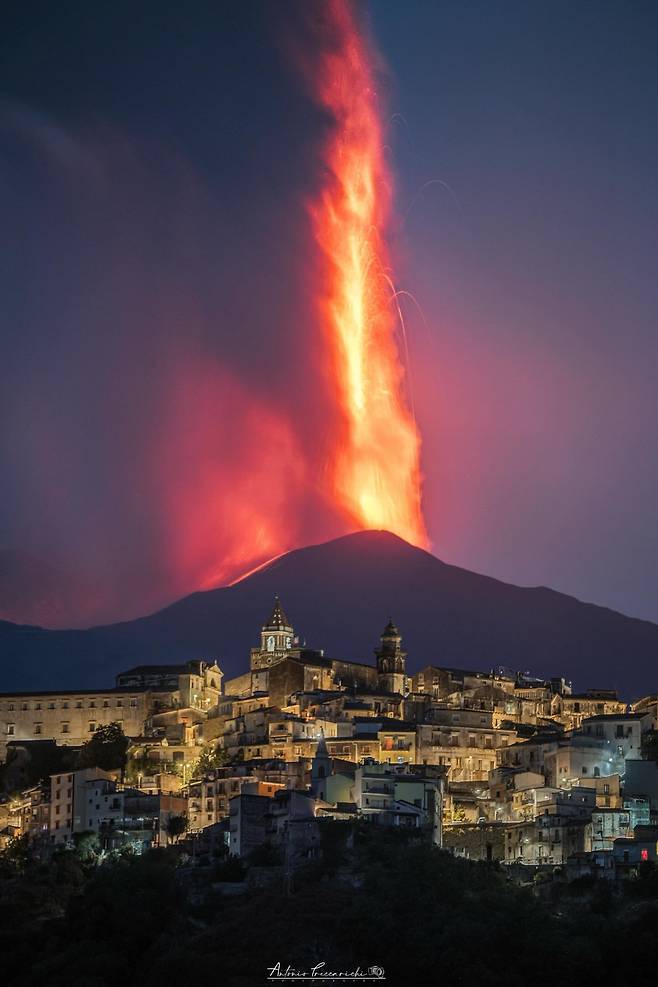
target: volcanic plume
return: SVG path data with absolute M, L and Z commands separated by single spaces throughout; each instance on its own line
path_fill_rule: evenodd
M 315 59 L 306 61 L 305 73 L 315 100 L 331 117 L 333 124 L 323 147 L 324 181 L 318 197 L 309 204 L 313 227 L 322 255 L 324 279 L 319 311 L 331 381 L 342 416 L 342 428 L 330 453 L 334 495 L 358 527 L 386 529 L 419 546 L 428 544 L 421 508 L 420 436 L 405 396 L 404 374 L 396 339 L 396 328 L 404 329 L 394 286 L 389 255 L 384 237 L 391 209 L 392 178 L 384 158 L 384 143 L 373 53 L 349 0 L 333 0 L 324 6 L 323 43 Z
M 42 591 L 54 626 L 89 624 L 140 614 L 195 590 L 229 583 L 281 552 L 363 528 L 385 528 L 418 545 L 427 544 L 420 502 L 419 436 L 410 410 L 386 233 L 391 213 L 392 180 L 384 159 L 381 108 L 376 89 L 376 53 L 349 2 L 333 2 L 299 7 L 312 36 L 304 51 L 304 90 L 285 58 L 267 71 L 285 73 L 284 97 L 257 86 L 249 98 L 250 114 L 277 121 L 277 128 L 255 127 L 251 139 L 227 140 L 216 157 L 229 179 L 212 184 L 197 159 L 157 138 L 64 122 L 22 106 L 0 106 L 0 124 L 15 150 L 17 195 L 0 188 L 0 205 L 23 262 L 40 287 L 15 301 L 14 324 L 33 323 L 39 342 L 30 361 L 19 345 L 8 353 L 2 402 L 8 442 L 0 447 L 0 464 L 9 479 L 7 522 L 12 546 L 50 564 L 44 571 L 79 574 L 63 587 L 58 576 Z M 0 618 L 40 621 L 45 607 L 26 592 L 19 602 L 0 599 Z M 228 97 L 218 120 L 229 134 L 246 125 Z M 283 17 L 278 29 L 289 38 L 301 28 L 297 15 Z M 307 144 L 293 143 L 298 118 L 306 125 Z M 6 563 L 5 584 L 17 585 L 17 567 Z M 38 176 L 42 198 L 31 195 Z M 269 34 L 271 58 L 280 58 Z

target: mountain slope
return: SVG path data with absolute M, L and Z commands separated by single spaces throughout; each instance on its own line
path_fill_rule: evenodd
M 0 549 L 0 620 L 19 622 L 39 623 L 51 627 L 67 627 L 72 614 L 89 624 L 99 619 L 101 596 L 100 590 L 78 573 L 58 565 L 54 565 L 28 553 L 12 549 Z
M 260 626 L 268 615 L 274 593 L 278 593 L 298 633 L 333 656 L 370 662 L 379 634 L 390 615 L 394 617 L 403 634 L 411 671 L 433 662 L 484 670 L 496 665 L 571 678 L 576 688 L 615 687 L 627 697 L 657 690 L 658 625 L 628 617 L 545 588 L 521 588 L 449 565 L 387 532 L 357 532 L 321 545 L 295 550 L 233 586 L 192 595 L 152 615 L 130 622 L 80 631 L 49 631 L 0 622 L 1 690 L 112 684 L 115 673 L 133 664 L 215 656 L 229 676 L 247 668 L 249 648 L 258 641 Z

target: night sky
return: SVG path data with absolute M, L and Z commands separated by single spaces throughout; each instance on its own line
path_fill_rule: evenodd
M 290 548 L 348 531 L 324 490 L 324 449 L 336 415 L 322 378 L 313 304 L 318 275 L 305 203 L 320 181 L 317 149 L 327 127 L 290 64 L 290 40 L 305 38 L 299 2 L 73 3 L 11 4 L 0 35 L 0 349 L 0 546 L 23 550 L 83 575 L 89 590 L 80 618 L 133 616 L 198 587 L 224 558 L 236 564 L 250 519 L 239 507 L 248 502 L 284 529 Z M 658 7 L 653 3 L 376 0 L 365 9 L 387 70 L 381 81 L 391 166 L 395 174 L 397 221 L 390 233 L 398 286 L 413 294 L 423 314 L 406 299 L 413 394 L 423 440 L 424 508 L 434 553 L 447 561 L 519 584 L 541 584 L 658 621 L 657 309 Z

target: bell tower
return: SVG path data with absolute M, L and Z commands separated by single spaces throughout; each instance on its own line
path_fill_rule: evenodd
M 261 635 L 260 648 L 252 648 L 251 659 L 251 670 L 265 668 L 284 658 L 294 645 L 294 631 L 282 607 L 278 596 L 276 596 L 272 613 L 268 620 L 261 628 Z
M 402 638 L 398 629 L 390 619 L 380 638 L 381 643 L 380 648 L 375 650 L 379 686 L 382 691 L 404 695 L 408 692 L 408 686 L 406 672 L 406 654 L 401 647 Z

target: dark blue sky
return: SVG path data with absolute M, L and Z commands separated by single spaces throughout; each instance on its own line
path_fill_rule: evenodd
M 317 145 L 327 121 L 320 119 L 286 59 L 286 38 L 300 30 L 298 2 L 175 3 L 145 1 L 139 4 L 24 3 L 9 10 L 0 39 L 0 276 L 2 360 L 0 364 L 0 545 L 23 548 L 91 574 L 114 594 L 116 612 L 137 612 L 191 587 L 170 575 L 176 511 L 162 492 L 172 474 L 195 483 L 213 454 L 239 465 L 243 409 L 233 383 L 295 422 L 301 453 L 320 476 L 319 452 L 333 412 L 317 386 L 313 249 L 303 203 L 318 181 Z M 642 616 L 658 619 L 657 295 L 658 9 L 654 3 L 376 1 L 369 6 L 374 36 L 390 71 L 384 83 L 399 224 L 392 236 L 399 286 L 413 293 L 425 316 L 406 304 L 414 394 L 424 442 L 425 510 L 435 553 L 451 562 L 522 584 L 544 584 Z M 199 427 L 173 419 L 172 367 L 219 361 L 231 374 L 224 403 L 206 411 L 222 425 L 213 453 L 180 436 Z M 305 542 L 338 533 L 341 525 L 309 495 L 295 500 L 296 537 Z M 264 488 L 278 471 L 271 430 L 263 433 Z

